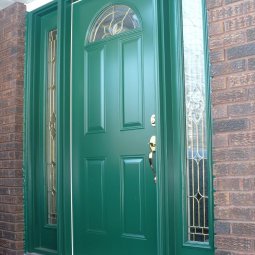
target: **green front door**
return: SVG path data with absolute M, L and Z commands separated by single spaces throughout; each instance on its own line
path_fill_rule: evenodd
M 148 159 L 150 150 L 148 144 L 152 135 L 156 135 L 156 127 L 151 124 L 151 116 L 156 113 L 156 44 L 154 0 L 132 0 L 115 2 L 107 0 L 84 0 L 73 4 L 72 70 L 72 183 L 73 215 L 73 247 L 75 255 L 155 255 L 157 251 L 157 227 L 156 186 Z

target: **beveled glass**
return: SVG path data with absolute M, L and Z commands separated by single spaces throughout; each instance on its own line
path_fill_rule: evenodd
M 48 35 L 48 81 L 47 94 L 46 127 L 46 152 L 47 174 L 47 186 L 48 190 L 47 194 L 48 206 L 48 224 L 57 224 L 56 195 L 56 135 L 56 61 L 57 39 L 57 30 L 51 30 Z
M 208 180 L 207 157 L 207 147 L 206 94 L 206 81 L 205 58 L 204 44 L 203 11 L 202 0 L 182 0 L 183 20 L 184 63 L 185 67 L 185 96 L 186 118 L 186 174 L 187 178 L 186 183 L 186 199 L 187 211 L 186 215 L 188 239 L 189 241 L 204 242 L 209 242 L 208 205 Z
M 138 17 L 134 11 L 134 10 L 129 7 L 125 5 L 112 5 L 104 10 L 97 20 L 95 22 L 93 25 L 88 37 L 88 42 L 93 42 L 97 41 L 131 30 L 136 29 L 140 27 L 140 25 Z

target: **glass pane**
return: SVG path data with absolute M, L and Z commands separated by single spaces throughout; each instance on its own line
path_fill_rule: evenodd
M 89 36 L 89 42 L 93 42 L 125 32 L 129 30 L 132 30 L 140 27 L 139 21 L 137 16 L 133 10 L 129 7 L 124 5 L 114 5 L 110 7 L 109 7 L 102 13 L 93 26 Z
M 186 174 L 187 176 L 187 195 L 186 199 L 187 209 L 187 232 L 189 241 L 208 242 L 209 238 L 208 213 L 208 186 L 207 151 L 207 144 L 206 135 L 207 131 L 206 122 L 206 82 L 204 42 L 203 15 L 203 11 L 202 0 L 182 0 L 183 16 L 183 29 L 184 51 L 185 77 L 185 93 L 186 115 L 186 132 L 187 164 Z
M 47 100 L 46 123 L 47 127 L 46 128 L 46 151 L 47 173 L 48 200 L 48 224 L 57 224 L 56 201 L 56 58 L 57 32 L 58 31 L 54 30 L 49 32 L 48 53 L 48 77 Z

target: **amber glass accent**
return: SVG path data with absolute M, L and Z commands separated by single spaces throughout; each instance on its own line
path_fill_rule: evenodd
M 185 67 L 185 95 L 186 117 L 186 171 L 185 176 L 187 176 L 186 181 L 186 195 L 185 197 L 187 209 L 186 219 L 187 225 L 188 241 L 209 242 L 208 205 L 208 180 L 207 157 L 207 141 L 206 136 L 207 132 L 206 119 L 206 79 L 205 62 L 204 39 L 203 12 L 202 0 L 182 0 L 183 20 L 184 61 Z
M 48 224 L 57 224 L 56 195 L 56 136 L 56 60 L 57 38 L 57 30 L 53 30 L 49 32 L 48 39 L 48 76 L 47 99 L 46 124 L 46 151 L 47 173 L 47 186 L 48 190 L 47 194 L 48 206 Z
M 90 42 L 94 42 L 100 40 L 131 30 L 135 29 L 140 27 L 138 17 L 133 10 L 129 7 L 125 5 L 113 5 L 109 7 L 99 16 L 99 17 L 94 24 L 89 35 L 88 41 Z

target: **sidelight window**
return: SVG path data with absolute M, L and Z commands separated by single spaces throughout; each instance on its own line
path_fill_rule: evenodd
M 201 0 L 189 1 L 191 0 L 182 0 L 183 24 L 184 63 L 185 71 L 185 96 L 186 118 L 186 167 L 185 171 L 186 181 L 186 193 L 185 197 L 186 205 L 186 232 L 188 241 L 209 242 L 209 221 L 208 194 L 209 190 L 208 186 L 209 182 L 208 143 L 207 138 L 208 131 L 207 101 L 208 82 L 207 78 L 205 45 L 204 25 L 203 5 Z
M 26 179 L 26 248 L 25 246 L 26 253 L 41 254 L 57 254 L 57 228 L 58 224 L 57 209 L 57 170 L 58 166 L 57 161 L 57 138 L 58 134 L 57 129 L 57 77 L 57 38 L 58 34 L 57 23 L 57 2 L 52 3 L 52 4 L 35 11 L 27 14 L 27 19 L 26 58 L 26 104 L 25 112 L 26 116 L 25 135 L 25 148 L 24 159 Z

